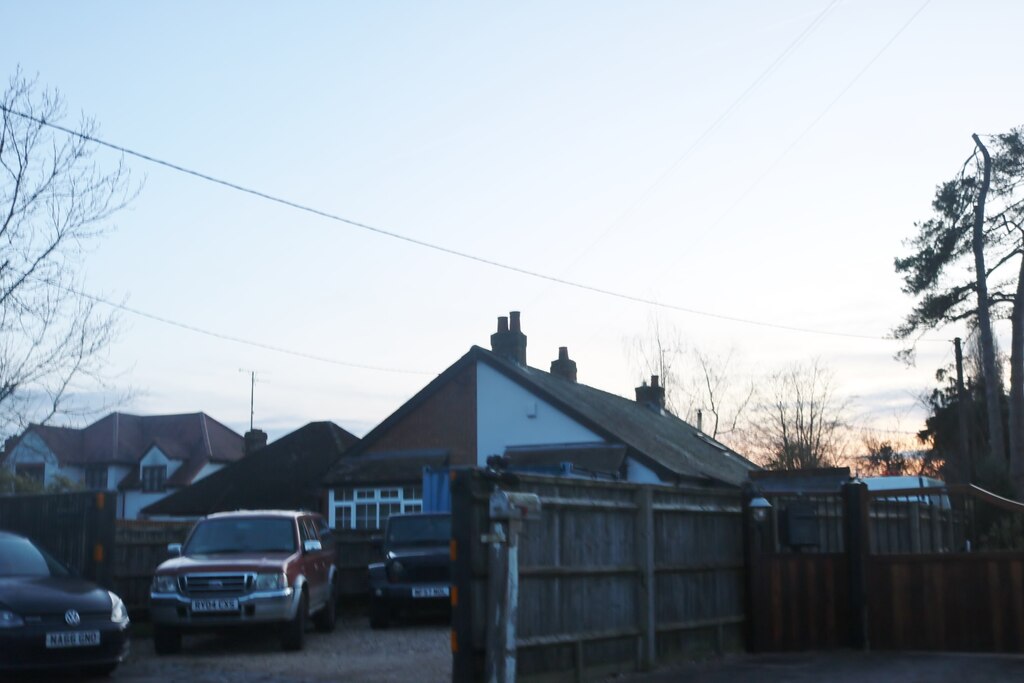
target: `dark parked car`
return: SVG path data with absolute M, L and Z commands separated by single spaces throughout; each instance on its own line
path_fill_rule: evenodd
M 108 675 L 127 655 L 129 647 L 128 629 L 129 619 L 125 605 L 118 596 L 76 575 L 28 538 L 0 530 L 0 673 L 44 669 L 82 669 L 94 674 Z
M 331 631 L 335 628 L 337 591 L 334 542 L 327 521 L 318 514 L 296 511 L 237 511 L 210 515 L 196 523 L 183 546 L 173 543 L 169 550 L 177 556 L 162 563 L 155 572 L 150 597 L 155 649 L 159 655 L 180 651 L 182 633 L 262 625 L 279 628 L 284 650 L 297 650 L 303 647 L 307 620 L 311 617 L 319 631 Z
M 401 613 L 450 610 L 451 561 L 450 556 L 451 514 L 420 513 L 391 516 L 387 519 L 382 540 L 383 561 L 369 565 L 370 593 L 370 623 L 373 628 L 385 628 Z

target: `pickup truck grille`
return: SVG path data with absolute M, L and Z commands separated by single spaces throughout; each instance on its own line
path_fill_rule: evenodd
M 246 593 L 251 589 L 254 579 L 253 574 L 187 574 L 179 577 L 179 587 L 183 594 L 192 596 L 242 594 Z

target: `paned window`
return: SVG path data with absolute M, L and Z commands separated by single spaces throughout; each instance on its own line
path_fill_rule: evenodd
M 422 511 L 422 489 L 419 485 L 410 487 L 360 488 L 335 489 L 334 496 L 333 522 L 336 529 L 380 529 L 389 515 Z
M 87 468 L 85 472 L 85 485 L 88 490 L 107 490 L 107 467 L 103 466 L 93 466 Z
M 166 479 L 166 466 L 161 465 L 159 466 L 144 466 L 142 469 L 142 492 L 159 492 L 164 490 Z

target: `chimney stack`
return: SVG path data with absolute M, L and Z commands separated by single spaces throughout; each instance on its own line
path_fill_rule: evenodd
M 255 451 L 266 446 L 268 439 L 267 433 L 259 429 L 252 429 L 244 434 L 244 456 L 250 455 Z
M 659 375 L 652 375 L 650 387 L 645 381 L 640 387 L 635 388 L 636 398 L 636 402 L 658 411 L 663 411 L 665 407 L 665 389 L 659 383 Z
M 565 379 L 574 383 L 577 382 L 577 363 L 569 358 L 567 347 L 559 347 L 559 354 L 557 359 L 551 363 L 550 372 L 551 374 Z
M 491 335 L 491 349 L 496 354 L 521 365 L 526 367 L 526 351 L 527 337 L 521 330 L 520 311 L 511 311 L 509 318 L 501 315 L 498 319 L 498 325 L 497 332 Z
M 703 414 L 701 409 L 697 409 L 696 417 L 697 419 L 697 428 L 698 432 L 703 432 L 702 426 L 703 420 Z

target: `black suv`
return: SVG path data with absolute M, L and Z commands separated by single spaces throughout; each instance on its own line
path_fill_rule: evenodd
M 387 519 L 381 543 L 385 561 L 369 565 L 370 597 L 370 625 L 374 628 L 386 628 L 399 613 L 450 610 L 451 561 L 450 556 L 451 515 L 446 513 L 422 513 L 391 516 Z

